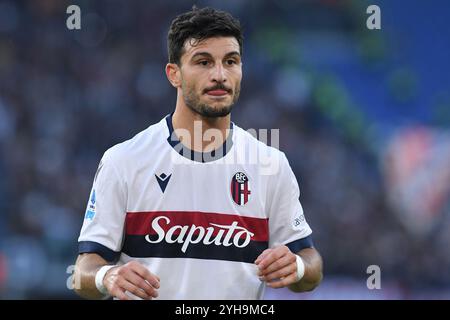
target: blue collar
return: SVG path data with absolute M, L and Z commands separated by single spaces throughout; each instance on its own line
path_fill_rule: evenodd
M 230 131 L 227 138 L 224 142 L 222 146 L 217 149 L 210 152 L 200 152 L 192 150 L 182 144 L 179 140 L 175 133 L 173 134 L 174 131 L 172 121 L 173 112 L 166 117 L 166 121 L 169 131 L 169 135 L 167 139 L 168 143 L 181 155 L 190 160 L 204 163 L 217 160 L 225 156 L 229 151 L 233 145 L 233 141 L 232 137 L 233 133 L 233 124 L 230 120 Z

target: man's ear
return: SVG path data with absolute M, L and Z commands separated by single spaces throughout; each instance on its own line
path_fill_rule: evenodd
M 166 65 L 165 72 L 166 70 L 166 75 L 170 83 L 176 88 L 180 87 L 181 85 L 181 71 L 178 65 L 174 63 L 169 63 Z

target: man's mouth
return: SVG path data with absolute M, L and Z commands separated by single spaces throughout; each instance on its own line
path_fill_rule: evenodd
M 209 95 L 216 96 L 221 96 L 225 95 L 229 93 L 227 90 L 217 89 L 216 90 L 212 90 L 205 92 Z

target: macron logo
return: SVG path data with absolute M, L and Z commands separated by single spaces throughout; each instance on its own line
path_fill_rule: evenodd
M 171 177 L 171 173 L 168 177 L 166 174 L 162 173 L 162 174 L 158 176 L 155 174 L 156 179 L 160 187 L 162 192 L 164 193 L 164 192 Z

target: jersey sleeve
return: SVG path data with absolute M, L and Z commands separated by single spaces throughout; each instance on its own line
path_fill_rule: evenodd
M 96 253 L 103 257 L 106 261 L 114 261 L 118 259 L 122 246 L 126 213 L 127 191 L 126 193 L 125 182 L 121 178 L 114 164 L 110 153 L 107 151 L 100 162 L 99 166 L 95 175 L 93 184 L 88 202 L 80 235 L 78 241 L 79 253 Z
M 273 182 L 268 190 L 271 195 L 271 199 L 269 207 L 269 247 L 281 245 L 287 245 L 292 252 L 297 252 L 304 248 L 313 247 L 311 235 L 312 231 L 305 218 L 302 206 L 299 200 L 300 193 L 298 184 L 295 176 L 284 153 L 281 153 L 278 172 L 272 176 Z

